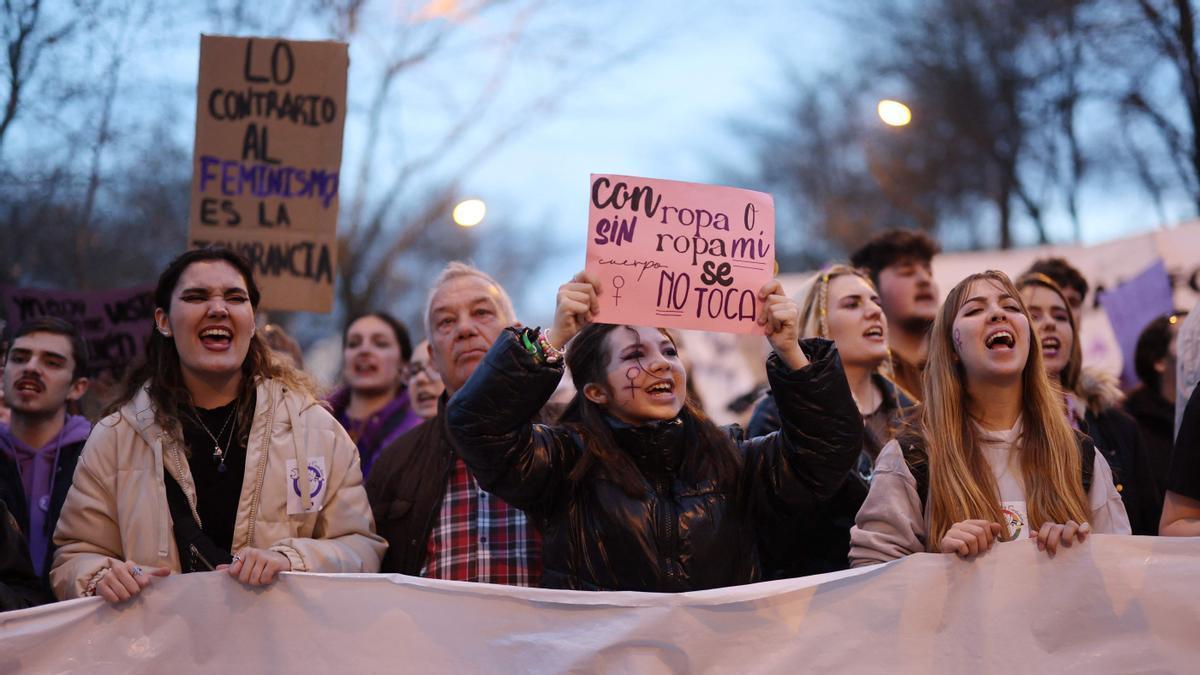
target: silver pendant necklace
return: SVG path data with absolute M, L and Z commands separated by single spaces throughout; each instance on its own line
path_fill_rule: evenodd
M 226 472 L 225 459 L 227 451 L 221 447 L 219 437 L 223 435 L 234 415 L 237 408 L 235 399 L 234 405 L 228 414 L 224 423 L 215 436 L 201 418 L 197 411 L 193 406 L 193 416 L 201 427 L 214 443 L 213 460 L 219 462 L 217 470 L 220 474 Z M 227 438 L 226 445 L 231 445 L 234 432 L 234 428 L 231 428 Z

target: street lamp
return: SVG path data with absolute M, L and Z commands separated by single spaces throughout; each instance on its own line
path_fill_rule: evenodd
M 479 224 L 484 218 L 486 214 L 486 205 L 481 199 L 468 199 L 461 202 L 455 206 L 452 213 L 452 217 L 455 223 L 462 227 L 472 227 Z
M 911 122 L 912 116 L 911 110 L 904 103 L 894 100 L 889 99 L 879 100 L 877 107 L 877 111 L 880 118 L 884 123 L 890 126 L 897 127 L 905 126 Z

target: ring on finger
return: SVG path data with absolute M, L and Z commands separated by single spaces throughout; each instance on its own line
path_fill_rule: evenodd
M 143 576 L 143 569 L 139 566 L 135 565 L 132 569 L 131 572 L 133 576 Z

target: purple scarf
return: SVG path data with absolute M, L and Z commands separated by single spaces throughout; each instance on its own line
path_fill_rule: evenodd
M 356 441 L 360 456 L 361 467 L 364 480 L 380 452 L 403 434 L 423 421 L 412 408 L 408 392 L 402 388 L 388 404 L 364 420 L 352 420 L 346 413 L 351 396 L 349 387 L 343 387 L 332 394 L 328 399 L 335 417 Z

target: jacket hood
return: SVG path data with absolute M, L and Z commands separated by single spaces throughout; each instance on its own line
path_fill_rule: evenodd
M 62 447 L 86 441 L 91 431 L 91 424 L 85 417 L 74 415 L 68 415 L 61 433 L 52 438 L 44 447 L 31 449 L 39 452 L 47 448 Z M 24 444 L 15 437 L 7 425 L 0 425 L 0 446 L 8 450 L 10 455 L 15 455 L 18 448 L 25 448 Z
M 62 435 L 61 445 L 67 445 L 86 441 L 91 431 L 92 425 L 85 417 L 77 415 L 70 415 L 67 419 Z
M 1076 393 L 1083 401 L 1090 412 L 1097 414 L 1119 407 L 1125 399 L 1124 394 L 1120 388 L 1118 378 L 1108 372 L 1091 368 L 1083 368 L 1076 389 Z
M 147 386 L 143 386 L 134 397 L 116 413 L 128 421 L 147 444 L 154 447 L 158 439 L 164 432 L 155 420 L 155 406 L 150 397 Z M 285 399 L 290 410 L 298 414 L 313 406 L 318 406 L 323 404 L 311 396 L 287 389 L 282 383 L 272 379 L 259 379 L 257 383 L 257 405 L 260 410 L 267 405 L 277 405 Z M 288 416 L 284 415 L 277 418 L 287 420 Z

